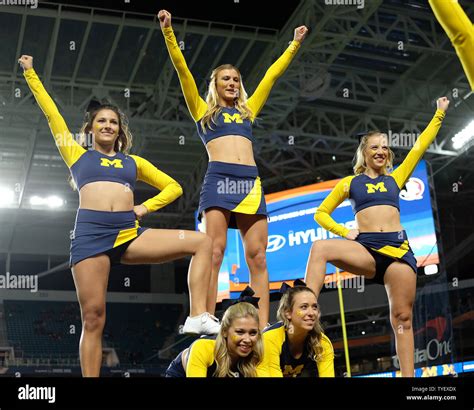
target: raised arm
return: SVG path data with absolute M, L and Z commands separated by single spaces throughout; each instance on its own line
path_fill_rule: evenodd
M 161 10 L 158 14 L 162 31 L 170 57 L 178 75 L 182 90 L 188 109 L 194 121 L 200 120 L 207 110 L 207 103 L 199 96 L 199 92 L 194 79 L 188 67 L 184 57 L 178 44 L 171 25 L 171 14 L 165 10 Z
M 137 179 L 146 183 L 162 191 L 157 195 L 149 199 L 142 204 L 146 209 L 147 213 L 157 211 L 175 200 L 182 195 L 183 191 L 179 183 L 165 173 L 161 171 L 148 161 L 136 155 L 130 155 L 134 160 L 137 166 Z M 137 214 L 140 218 L 144 214 L 138 214 Z
M 276 81 L 286 70 L 296 54 L 308 31 L 308 30 L 304 25 L 295 29 L 294 39 L 286 50 L 270 68 L 266 72 L 264 77 L 259 84 L 252 96 L 248 99 L 247 104 L 253 114 L 253 118 L 257 117 L 264 105 L 270 93 L 272 88 Z
M 449 100 L 445 97 L 437 99 L 437 106 L 438 108 L 433 118 L 417 140 L 415 144 L 409 152 L 402 163 L 392 174 L 392 176 L 395 180 L 399 188 L 402 188 L 411 175 L 420 160 L 435 138 L 442 124 L 447 109 L 449 105 Z
M 79 145 L 72 136 L 67 126 L 56 105 L 45 89 L 33 67 L 33 57 L 24 55 L 18 60 L 24 70 L 24 77 L 38 104 L 46 117 L 57 146 L 64 161 L 69 168 L 86 152 L 86 149 Z
M 349 197 L 350 184 L 353 176 L 348 176 L 339 181 L 328 196 L 323 201 L 318 208 L 314 217 L 315 221 L 323 228 L 333 233 L 342 237 L 347 237 L 350 230 L 337 223 L 330 215 L 343 201 Z M 352 237 L 347 239 L 353 239 Z
M 456 0 L 428 0 L 437 19 L 447 34 L 457 53 L 460 59 L 473 92 L 474 90 L 474 26 Z

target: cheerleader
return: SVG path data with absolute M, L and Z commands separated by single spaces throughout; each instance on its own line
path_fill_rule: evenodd
M 126 117 L 116 106 L 107 104 L 91 107 L 82 129 L 82 136 L 92 135 L 92 146 L 87 149 L 74 139 L 56 105 L 44 88 L 33 67 L 33 57 L 24 55 L 18 60 L 24 70 L 24 76 L 38 104 L 46 116 L 57 147 L 72 176 L 74 184 L 79 192 L 80 202 L 71 243 L 70 263 L 82 315 L 82 332 L 80 342 L 80 359 L 83 376 L 99 376 L 102 358 L 102 335 L 105 323 L 106 292 L 111 264 L 134 264 L 161 263 L 193 254 L 189 270 L 190 314 L 183 327 L 184 333 L 215 334 L 220 330 L 218 320 L 206 310 L 206 298 L 211 268 L 212 241 L 207 235 L 191 231 L 147 229 L 140 227 L 139 220 L 147 214 L 158 210 L 172 202 L 182 194 L 182 189 L 176 181 L 143 158 L 128 154 L 132 141 Z M 135 207 L 133 193 L 137 179 L 143 181 L 162 192 Z
M 253 123 L 263 107 L 275 82 L 285 71 L 296 54 L 308 31 L 306 26 L 295 28 L 294 39 L 284 53 L 268 70 L 252 96 L 248 98 L 238 68 L 229 64 L 221 65 L 212 71 L 209 87 L 205 102 L 200 96 L 194 79 L 186 63 L 171 26 L 171 13 L 161 9 L 158 16 L 168 51 L 178 75 L 183 93 L 190 113 L 196 125 L 198 134 L 206 148 L 209 156 L 209 164 L 201 190 L 198 213 L 199 219 L 203 221 L 206 232 L 213 240 L 212 270 L 207 305 L 208 312 L 214 312 L 217 296 L 218 275 L 224 256 L 228 227 L 239 229 L 244 245 L 246 261 L 250 271 L 250 283 L 260 300 L 259 318 L 261 327 L 267 325 L 269 314 L 269 286 L 266 256 L 268 232 L 267 213 L 264 195 L 253 153 L 253 138 L 252 131 Z M 230 185 L 237 189 L 229 189 Z
M 396 340 L 396 348 L 399 359 L 402 376 L 414 377 L 414 342 L 412 324 L 412 308 L 415 300 L 417 263 L 408 241 L 407 235 L 400 222 L 399 201 L 399 194 L 425 152 L 435 138 L 440 128 L 449 104 L 447 97 L 443 97 L 437 100 L 437 110 L 432 120 L 420 136 L 400 166 L 392 172 L 394 154 L 388 146 L 387 135 L 377 131 L 372 131 L 362 137 L 356 154 L 356 162 L 353 175 L 343 178 L 321 204 L 315 213 L 315 220 L 323 228 L 347 240 L 334 239 L 315 241 L 312 246 L 307 264 L 305 281 L 318 297 L 324 282 L 326 267 L 328 262 L 348 272 L 359 275 L 385 286 L 389 301 L 391 322 Z M 359 229 L 350 230 L 334 221 L 330 215 L 345 199 L 350 199 Z

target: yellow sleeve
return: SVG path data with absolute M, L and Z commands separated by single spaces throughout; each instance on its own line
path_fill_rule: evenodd
M 319 377 L 335 377 L 334 364 L 334 350 L 331 342 L 327 336 L 324 333 L 321 340 L 321 344 L 323 348 L 322 358 L 317 363 Z
M 343 201 L 349 197 L 350 184 L 352 179 L 355 176 L 348 176 L 339 181 L 328 196 L 323 201 L 318 208 L 314 217 L 315 221 L 323 228 L 333 233 L 342 237 L 346 237 L 349 229 L 337 223 L 330 215 Z
M 263 361 L 257 366 L 256 371 L 257 377 L 271 377 L 270 371 L 265 360 L 261 360 Z
M 418 138 L 415 144 L 409 152 L 406 157 L 398 168 L 392 172 L 392 176 L 395 180 L 399 188 L 402 188 L 411 175 L 420 160 L 435 138 L 442 124 L 442 122 L 445 116 L 445 112 L 441 110 L 437 110 L 433 118 L 426 128 Z
M 194 79 L 188 67 L 184 57 L 178 44 L 172 28 L 168 27 L 162 29 L 165 41 L 170 57 L 178 75 L 181 86 L 188 109 L 194 121 L 199 121 L 203 116 L 207 110 L 207 103 L 199 96 L 199 92 Z
M 34 69 L 32 68 L 27 70 L 23 73 L 29 87 L 42 111 L 46 117 L 57 146 L 64 161 L 69 169 L 87 150 L 77 143 L 69 131 L 67 126 L 56 105 L 45 89 Z
M 437 19 L 447 34 L 459 57 L 471 87 L 471 90 L 474 91 L 474 26 L 469 19 L 459 4 L 457 0 L 428 0 Z
M 149 199 L 142 204 L 147 208 L 150 213 L 158 210 L 172 202 L 180 196 L 182 195 L 183 191 L 179 183 L 165 173 L 161 171 L 148 161 L 136 155 L 129 155 L 134 159 L 137 166 L 137 179 L 146 183 L 160 190 L 161 192 L 153 198 Z
M 276 81 L 285 71 L 296 54 L 300 46 L 299 42 L 294 40 L 280 57 L 267 71 L 264 77 L 251 97 L 247 100 L 247 105 L 252 112 L 254 120 L 257 117 L 264 105 L 270 93 L 272 88 Z
M 280 361 L 281 347 L 283 343 L 280 327 L 276 329 L 273 329 L 263 333 L 264 351 L 264 367 L 269 377 L 283 377 L 283 375 L 280 366 Z M 283 337 L 284 335 L 284 327 L 283 329 Z
M 207 371 L 209 367 L 213 364 L 214 360 L 214 352 L 215 340 L 211 339 L 197 339 L 191 346 L 189 350 L 186 367 L 186 377 L 207 377 Z

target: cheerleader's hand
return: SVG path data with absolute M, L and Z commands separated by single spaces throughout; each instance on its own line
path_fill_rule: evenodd
M 33 56 L 23 55 L 19 58 L 18 63 L 20 64 L 24 71 L 33 68 Z
M 357 229 L 353 229 L 349 231 L 345 238 L 350 240 L 354 240 L 358 237 L 359 233 L 359 230 Z
M 135 214 L 137 220 L 140 221 L 143 217 L 149 213 L 147 208 L 143 205 L 137 205 L 136 207 L 135 205 L 133 210 Z
M 164 28 L 171 27 L 171 13 L 165 10 L 160 10 L 157 16 L 160 22 L 160 25 L 162 29 Z

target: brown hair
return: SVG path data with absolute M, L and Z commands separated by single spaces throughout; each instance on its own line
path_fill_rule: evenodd
M 90 111 L 86 112 L 85 118 L 79 134 L 79 139 L 78 144 L 87 149 L 92 148 L 89 144 L 88 136 L 92 135 L 92 125 L 95 118 L 101 110 L 111 110 L 117 115 L 119 123 L 119 134 L 114 145 L 114 151 L 128 154 L 132 146 L 133 137 L 129 129 L 129 124 L 127 116 L 115 105 L 108 103 L 102 103 L 93 107 Z M 77 188 L 73 178 L 69 175 L 69 183 L 75 191 Z
M 95 107 L 89 112 L 86 113 L 85 120 L 80 131 L 80 145 L 86 148 L 86 136 L 92 132 L 92 125 L 95 118 L 100 111 L 105 110 L 111 110 L 117 115 L 119 122 L 119 134 L 114 145 L 114 151 L 128 154 L 131 148 L 133 138 L 128 126 L 128 119 L 124 113 L 116 106 L 108 103 L 104 103 Z
M 277 319 L 283 322 L 286 330 L 290 328 L 291 323 L 286 316 L 285 313 L 290 312 L 293 310 L 295 295 L 305 292 L 309 292 L 316 296 L 314 292 L 309 287 L 303 286 L 297 286 L 288 289 L 281 298 L 277 312 Z M 321 342 L 323 331 L 320 320 L 316 320 L 312 330 L 310 330 L 306 339 L 306 347 L 312 359 L 316 362 L 320 360 L 323 352 L 323 348 Z

